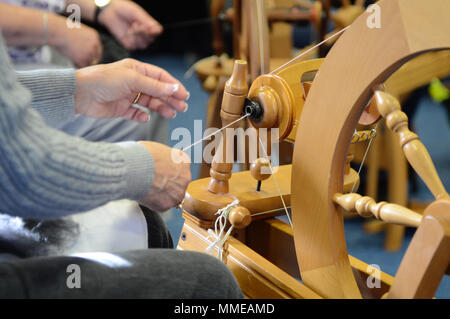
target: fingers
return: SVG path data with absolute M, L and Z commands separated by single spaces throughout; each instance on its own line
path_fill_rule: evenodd
M 131 27 L 132 32 L 136 35 L 145 36 L 154 38 L 158 36 L 162 33 L 163 29 L 162 27 L 156 20 L 152 19 L 151 21 L 146 21 L 142 23 L 134 22 Z
M 176 99 L 182 100 L 182 101 L 186 100 L 189 96 L 189 94 L 185 87 L 182 84 L 182 83 L 172 76 L 166 71 L 163 69 L 153 65 L 141 62 L 138 62 L 137 71 L 149 78 L 151 78 L 161 82 L 171 84 L 178 85 L 176 90 L 173 91 L 172 94 L 168 95 Z
M 147 112 L 136 108 L 130 107 L 123 115 L 122 117 L 126 119 L 136 121 L 141 123 L 145 123 L 149 121 L 150 119 L 150 114 Z
M 142 106 L 145 106 L 151 110 L 155 111 L 167 118 L 174 118 L 177 112 L 185 112 L 189 109 L 186 101 L 189 97 L 189 93 L 183 85 L 166 71 L 158 67 L 131 59 L 128 59 L 117 62 L 125 64 L 129 68 L 136 72 L 130 73 L 130 77 L 123 76 L 129 79 L 129 88 L 133 93 L 130 97 L 130 104 L 133 100 L 138 92 L 142 93 L 139 99 L 136 103 Z
M 136 31 L 140 32 L 144 32 L 148 34 L 153 36 L 157 36 L 161 34 L 163 30 L 163 28 L 161 24 L 144 10 L 137 6 L 133 12 L 134 14 L 132 28 Z
M 182 151 L 158 143 L 146 141 L 139 141 L 139 143 L 151 153 L 154 164 L 154 174 L 153 183 L 146 196 L 140 200 L 140 203 L 157 210 L 162 211 L 174 206 L 182 201 L 187 187 L 192 177 L 190 170 L 190 159 L 188 155 Z M 183 159 L 178 163 L 171 158 L 175 155 L 178 158 Z
M 170 119 L 176 117 L 176 110 L 183 111 L 183 109 L 187 109 L 187 106 L 180 104 L 186 104 L 177 100 L 171 101 L 170 98 L 164 100 L 160 98 L 156 98 L 143 94 L 136 103 L 140 105 L 144 106 L 151 110 L 159 113 L 166 118 Z M 171 102 L 175 104 L 171 104 Z
M 163 98 L 169 103 L 183 112 L 187 105 L 183 105 L 184 101 L 188 97 L 188 93 L 182 84 L 177 81 L 172 83 L 168 82 L 161 81 L 150 77 L 138 74 L 135 78 L 132 84 L 131 90 L 134 92 L 141 92 L 149 96 L 159 98 Z
M 155 110 L 161 107 L 160 105 L 168 106 L 172 111 L 185 112 L 188 110 L 188 105 L 186 102 L 175 99 L 171 97 L 165 97 L 161 98 L 151 98 L 149 99 L 149 103 L 143 105 L 148 105 L 149 109 Z M 175 115 L 174 115 L 169 118 L 175 117 Z

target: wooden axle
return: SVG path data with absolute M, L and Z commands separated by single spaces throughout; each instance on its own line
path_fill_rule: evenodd
M 333 201 L 342 207 L 347 211 L 355 212 L 364 217 L 374 217 L 384 221 L 390 223 L 412 227 L 418 227 L 422 219 L 421 215 L 400 205 L 383 202 L 376 203 L 375 200 L 368 196 L 362 196 L 356 193 L 345 194 L 337 193 L 333 196 Z

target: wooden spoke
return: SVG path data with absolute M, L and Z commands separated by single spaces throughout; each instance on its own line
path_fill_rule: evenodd
M 450 199 L 439 178 L 427 151 L 416 135 L 408 129 L 408 121 L 397 100 L 378 87 L 373 95 L 374 85 L 382 83 L 407 61 L 423 53 L 450 48 L 448 11 L 450 7 L 448 0 L 431 0 L 425 7 L 422 0 L 381 0 L 378 4 L 383 14 L 383 26 L 379 29 L 369 29 L 366 24 L 371 12 L 364 12 L 350 27 L 346 28 L 325 59 L 304 61 L 297 59 L 253 80 L 247 97 L 260 104 L 265 114 L 248 120 L 250 125 L 281 129 L 280 139 L 295 143 L 292 165 L 279 166 L 275 172 L 270 164 L 271 174 L 261 174 L 262 161 L 256 162 L 252 170 L 231 174 L 232 165 L 218 161 L 226 154 L 227 148 L 224 141 L 218 146 L 211 170 L 211 179 L 196 180 L 189 185 L 183 205 L 186 221 L 179 247 L 201 251 L 211 243 L 207 231 L 215 221 L 217 210 L 237 200 L 240 204 L 227 216 L 233 232 L 227 242 L 223 260 L 235 274 L 245 294 L 251 297 L 299 297 L 356 298 L 367 297 L 367 279 L 371 274 L 363 264 L 360 272 L 355 272 L 354 261 L 347 253 L 342 208 L 365 217 L 374 217 L 383 221 L 417 228 L 393 283 L 389 281 L 376 295 L 390 298 L 433 297 L 444 273 L 449 271 L 450 251 Z M 373 124 L 380 115 L 386 119 L 388 127 L 399 136 L 401 145 L 409 162 L 425 182 L 437 199 L 426 209 L 424 217 L 400 205 L 384 202 L 377 203 L 373 198 L 352 193 L 358 182 L 358 174 L 349 167 L 355 143 L 373 140 L 376 130 L 354 131 L 358 123 Z M 277 238 L 286 238 L 278 224 L 269 231 L 263 222 L 269 216 L 281 215 L 283 206 L 291 209 L 293 237 L 297 262 L 278 270 L 274 261 L 286 253 L 281 244 L 260 242 L 258 254 L 250 245 L 265 236 L 267 241 Z M 254 50 L 264 43 L 258 35 L 265 27 L 257 22 L 262 15 L 258 13 L 252 20 L 247 16 L 250 8 L 259 13 L 263 11 L 256 1 L 242 1 L 242 32 L 240 53 L 261 64 L 265 59 L 264 50 Z M 225 89 L 221 112 L 222 121 L 224 126 L 239 118 L 247 91 L 245 63 L 239 62 L 237 75 L 233 74 Z M 312 85 L 304 82 L 303 73 L 317 70 Z M 300 274 L 302 283 L 283 273 L 284 269 Z M 255 179 L 265 184 L 255 189 Z M 264 69 L 258 67 L 251 78 Z M 259 255 L 263 251 L 270 251 L 263 257 Z M 257 31 L 252 33 L 249 24 Z
M 359 118 L 372 94 L 374 85 L 383 82 L 404 63 L 422 53 L 450 47 L 449 33 L 442 30 L 450 29 L 450 21 L 444 11 L 449 11 L 449 2 L 445 0 L 434 0 L 424 7 L 422 0 L 387 0 L 378 2 L 385 19 L 389 16 L 389 23 L 384 23 L 380 29 L 368 29 L 366 23 L 370 13 L 366 12 L 356 19 L 335 44 L 328 54 L 314 80 L 302 111 L 295 141 L 291 182 L 292 186 L 291 202 L 296 253 L 303 282 L 324 296 L 335 298 L 357 298 L 360 294 L 349 264 L 341 208 L 333 203 L 333 196 L 337 193 L 343 193 L 342 184 L 346 159 L 350 141 Z M 438 188 L 435 193 L 440 195 L 442 189 Z M 298 187 L 298 185 L 308 185 L 308 187 Z
M 443 276 L 448 270 L 450 259 L 450 200 L 438 200 L 430 205 L 424 213 L 423 220 L 416 232 L 402 260 L 387 298 L 433 298 L 436 291 Z
M 415 133 L 411 132 L 408 127 L 408 119 L 405 113 L 401 111 L 400 103 L 396 98 L 389 94 L 380 90 L 376 90 L 374 95 L 377 106 L 380 113 L 386 121 L 388 127 L 399 136 L 400 144 L 408 161 L 430 190 L 437 199 L 449 198 L 449 194 L 447 193 L 437 172 L 430 156 L 426 148 Z
M 334 202 L 344 208 L 346 211 L 359 213 L 358 214 L 363 217 L 374 217 L 378 219 L 389 223 L 413 227 L 418 227 L 422 219 L 421 215 L 400 205 L 383 202 L 376 203 L 375 200 L 367 196 L 362 196 L 356 193 L 344 194 L 336 193 L 333 198 Z

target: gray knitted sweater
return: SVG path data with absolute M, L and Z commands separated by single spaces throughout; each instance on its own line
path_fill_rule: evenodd
M 154 168 L 151 155 L 144 147 L 134 142 L 114 144 L 89 142 L 80 138 L 70 136 L 49 126 L 74 116 L 74 93 L 76 81 L 74 70 L 44 70 L 16 73 L 12 67 L 6 51 L 3 39 L 0 34 L 0 212 L 15 216 L 28 217 L 43 219 L 60 217 L 69 214 L 88 210 L 102 205 L 112 200 L 142 198 L 152 186 Z

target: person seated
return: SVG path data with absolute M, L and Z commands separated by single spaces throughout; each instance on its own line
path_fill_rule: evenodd
M 98 10 L 93 0 L 37 0 L 31 1 L 9 0 L 0 0 L 0 22 L 8 44 L 8 52 L 17 70 L 27 70 L 44 68 L 85 67 L 104 59 L 105 51 L 102 46 L 98 31 L 82 23 L 76 24 L 76 18 L 62 16 L 75 6 L 80 9 L 82 20 L 105 27 L 127 50 L 139 49 L 148 46 L 162 31 L 162 26 L 138 5 L 131 1 L 114 0 Z M 133 140 L 150 140 L 166 144 L 168 143 L 168 124 L 166 119 L 175 116 L 175 112 L 170 111 L 162 114 L 150 111 L 150 119 L 146 121 L 132 121 L 122 118 L 94 118 L 80 114 L 67 118 L 61 118 L 48 124 L 71 135 L 78 136 L 94 141 L 115 142 Z M 131 229 L 136 230 L 139 225 L 132 222 L 140 220 L 142 213 L 135 203 L 129 202 L 124 208 L 124 203 L 114 203 L 107 205 L 111 225 L 115 225 L 116 229 L 102 228 L 118 235 L 119 231 L 127 228 L 127 232 L 120 232 L 124 237 L 131 233 Z M 122 243 L 118 241 L 107 241 L 106 238 L 113 238 L 106 234 L 100 235 L 96 232 L 97 238 L 104 238 L 103 245 L 98 242 L 82 240 L 101 220 L 101 212 L 107 209 L 101 207 L 82 218 L 77 219 L 76 223 L 83 231 L 78 236 L 78 241 L 90 244 L 81 246 L 75 243 L 74 248 L 86 250 L 97 247 L 109 247 L 112 251 L 120 248 L 111 243 Z M 154 235 L 142 233 L 146 236 Z
M 16 0 L 0 0 L 4 3 L 1 7 L 2 27 L 8 43 L 8 51 L 14 64 L 24 64 L 29 63 L 40 67 L 58 63 L 58 61 L 52 61 L 49 47 L 59 52 L 71 62 L 62 62 L 62 66 L 84 67 L 102 62 L 103 48 L 98 30 L 76 20 L 80 19 L 103 27 L 110 32 L 118 43 L 128 50 L 146 49 L 162 32 L 163 28 L 156 20 L 137 4 L 132 1 L 124 0 L 105 1 L 106 4 L 99 9 L 93 0 L 59 0 L 55 1 L 45 0 L 26 1 Z M 81 16 L 75 16 L 79 8 Z M 69 17 L 63 16 L 72 13 Z
M 93 209 L 114 200 L 131 199 L 155 211 L 163 211 L 180 203 L 191 178 L 189 159 L 185 153 L 158 143 L 147 141 L 120 143 L 91 142 L 81 138 L 68 135 L 47 125 L 80 114 L 95 117 L 118 117 L 143 122 L 149 120 L 146 112 L 131 106 L 133 102 L 166 115 L 186 110 L 187 91 L 180 83 L 165 71 L 154 66 L 129 59 L 106 65 L 100 65 L 78 70 L 41 70 L 16 72 L 11 65 L 2 36 L 0 39 L 0 153 L 0 212 L 13 217 L 50 220 Z M 199 253 L 169 249 L 157 249 L 139 250 L 114 254 L 101 252 L 62 256 L 20 258 L 12 240 L 1 240 L 0 245 L 1 256 L 0 269 L 0 297 L 5 298 L 138 298 L 242 298 L 242 293 L 229 269 L 213 257 Z M 79 267 L 80 283 L 75 287 L 68 285 L 70 270 Z M 11 224 L 3 224 L 0 231 L 1 236 L 7 236 L 17 224 L 15 218 Z M 35 236 L 34 242 L 47 239 Z M 34 237 L 32 230 L 28 235 Z

